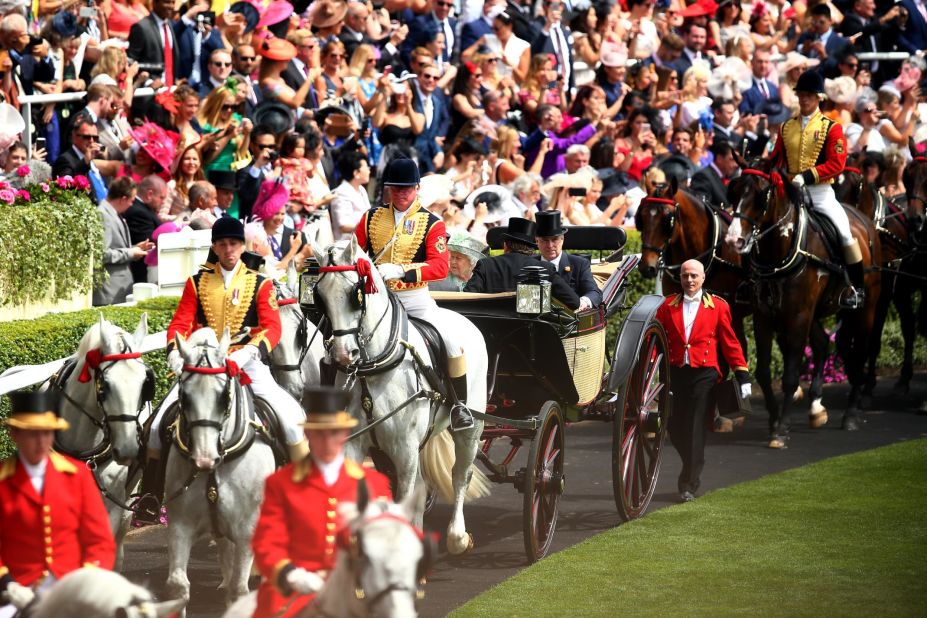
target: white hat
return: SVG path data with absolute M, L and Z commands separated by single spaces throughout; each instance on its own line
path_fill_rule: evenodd
M 11 105 L 4 103 L 0 103 L 0 150 L 6 150 L 14 143 L 20 139 L 20 135 L 25 129 L 25 122 L 19 112 Z
M 828 98 L 835 103 L 840 104 L 851 104 L 857 97 L 857 85 L 854 79 L 848 76 L 843 76 L 833 79 L 825 79 L 825 92 Z
M 427 209 L 439 201 L 450 198 L 453 182 L 450 177 L 443 174 L 430 174 L 421 178 L 419 185 L 418 198 L 422 207 Z

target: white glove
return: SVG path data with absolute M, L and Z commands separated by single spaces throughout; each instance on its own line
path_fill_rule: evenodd
M 9 583 L 4 595 L 14 607 L 20 610 L 24 608 L 32 602 L 35 597 L 35 593 L 31 588 L 22 585 L 14 581 Z
M 582 311 L 586 310 L 591 309 L 593 305 L 588 297 L 582 296 L 580 299 L 580 303 L 579 307 L 576 311 Z
M 741 398 L 744 399 L 748 398 L 752 393 L 752 387 L 750 383 L 740 384 L 740 390 Z
M 378 270 L 381 276 L 384 280 L 399 279 L 403 278 L 405 274 L 405 270 L 399 265 L 390 263 L 386 263 L 378 265 Z
M 800 188 L 804 187 L 806 183 L 804 177 L 800 174 L 794 177 L 792 181 L 794 185 L 798 188 Z
M 236 363 L 240 367 L 244 367 L 250 360 L 257 358 L 258 348 L 252 345 L 246 345 L 241 348 L 231 353 L 228 357 L 228 359 Z
M 319 591 L 324 586 L 324 580 L 314 572 L 310 572 L 303 568 L 297 568 L 286 574 L 286 582 L 294 591 L 300 594 L 311 594 Z
M 184 364 L 184 360 L 179 350 L 175 348 L 168 354 L 167 363 L 168 367 L 174 374 L 178 376 L 181 374 Z

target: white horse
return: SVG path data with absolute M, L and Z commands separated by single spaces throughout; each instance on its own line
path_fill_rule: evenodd
M 82 568 L 68 574 L 58 581 L 46 592 L 38 596 L 36 602 L 31 606 L 28 614 L 30 618 L 59 618 L 73 616 L 84 618 L 156 618 L 165 617 L 181 610 L 185 603 L 181 600 L 155 602 L 153 595 L 143 587 L 133 584 L 120 574 L 108 570 L 93 568 Z
M 254 429 L 239 412 L 238 403 L 244 386 L 239 384 L 239 375 L 226 362 L 230 339 L 227 328 L 220 342 L 212 329 L 204 328 L 194 332 L 186 342 L 177 336 L 176 343 L 185 363 L 180 379 L 179 405 L 180 413 L 172 432 L 173 438 L 168 456 L 165 487 L 165 502 L 168 512 L 169 574 L 166 588 L 171 598 L 189 599 L 190 584 L 186 572 L 192 546 L 201 537 L 211 535 L 218 540 L 220 564 L 228 603 L 249 592 L 247 584 L 253 559 L 250 543 L 263 495 L 264 480 L 274 470 L 275 462 L 271 447 L 255 435 Z
M 349 455 L 360 461 L 375 444 L 391 461 L 395 470 L 394 493 L 398 500 L 408 496 L 424 477 L 443 499 L 454 507 L 447 530 L 447 548 L 452 555 L 461 554 L 472 547 L 472 536 L 467 532 L 463 512 L 464 499 L 488 494 L 489 481 L 473 464 L 483 428 L 483 420 L 474 418 L 474 428 L 449 434 L 449 404 L 432 396 L 422 371 L 422 365 L 430 367 L 431 363 L 424 340 L 417 327 L 409 323 L 407 341 L 400 336 L 406 315 L 398 301 L 392 297 L 375 267 L 369 266 L 370 260 L 353 237 L 349 244 L 332 246 L 324 252 L 312 245 L 323 274 L 315 288 L 325 305 L 327 318 L 331 321 L 333 337 L 327 344 L 331 361 L 341 367 L 338 382 L 352 388 L 350 410 L 363 424 L 367 422 L 363 405 L 368 404 L 372 428 L 348 443 Z M 466 343 L 468 389 L 465 400 L 468 408 L 485 413 L 486 399 L 487 354 L 482 333 L 466 318 L 456 314 L 455 330 Z M 364 282 L 353 269 L 364 260 L 377 292 L 364 294 Z M 336 266 L 337 272 L 327 270 Z
M 133 336 L 100 316 L 99 322 L 93 325 L 82 338 L 76 356 L 76 363 L 68 375 L 60 374 L 56 384 L 60 391 L 59 414 L 70 423 L 70 429 L 56 435 L 56 450 L 86 462 L 93 472 L 104 499 L 113 533 L 117 543 L 116 568 L 120 568 L 123 556 L 122 542 L 130 526 L 132 514 L 128 502 L 138 484 L 138 474 L 129 479 L 130 466 L 139 456 L 141 425 L 150 413 L 150 405 L 154 392 L 154 375 L 142 361 L 139 350 L 147 332 L 147 314 L 143 314 Z
M 323 358 L 325 353 L 322 338 L 315 325 L 304 316 L 297 299 L 297 274 L 291 263 L 287 277 L 287 284 L 277 285 L 279 312 L 282 328 L 280 340 L 270 353 L 270 366 L 272 375 L 279 385 L 298 401 L 302 398 L 305 386 L 316 386 L 320 384 L 319 360 Z
M 415 603 L 420 592 L 418 586 L 429 568 L 431 559 L 430 543 L 414 522 L 422 517 L 420 496 L 413 492 L 400 505 L 383 500 L 374 501 L 365 506 L 346 503 L 339 506 L 339 513 L 348 524 L 351 534 L 351 547 L 339 550 L 335 565 L 316 597 L 300 616 L 411 618 L 417 615 Z M 249 618 L 256 608 L 256 592 L 240 599 L 224 614 L 222 618 Z

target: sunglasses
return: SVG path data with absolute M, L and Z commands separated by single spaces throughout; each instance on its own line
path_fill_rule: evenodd
M 862 111 L 866 113 L 871 113 L 873 114 L 878 112 L 877 108 L 866 108 L 862 110 Z
M 238 58 L 242 61 L 247 62 L 251 62 L 255 61 L 256 57 L 247 56 L 241 56 Z
M 476 78 L 482 78 L 484 74 L 480 73 L 475 73 L 471 75 L 471 77 Z
M 224 68 L 227 68 L 232 66 L 231 62 L 226 63 L 224 62 L 219 62 L 216 61 L 212 62 L 213 66 Z
M 234 104 L 223 104 L 222 106 L 222 110 L 225 111 L 232 111 L 236 109 L 238 105 Z
M 421 79 L 426 80 L 435 80 L 439 79 L 439 75 L 433 74 L 423 74 L 422 76 L 421 74 Z
M 306 49 L 310 50 L 315 49 L 316 46 L 314 45 L 299 45 L 298 47 L 301 49 Z
M 77 137 L 94 141 L 97 141 L 99 138 L 99 136 L 94 134 L 77 134 Z
M 275 147 L 275 143 L 268 143 L 264 144 L 256 144 L 257 148 L 261 150 L 269 149 L 273 149 Z
M 436 5 L 442 7 L 449 8 L 453 8 L 454 4 L 450 2 L 437 2 Z
M 341 59 L 345 57 L 343 54 L 329 54 L 328 57 L 334 59 Z

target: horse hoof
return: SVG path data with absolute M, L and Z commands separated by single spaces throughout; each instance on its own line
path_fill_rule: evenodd
M 822 412 L 809 414 L 809 426 L 813 429 L 817 429 L 824 426 L 828 421 L 828 415 L 826 410 Z
M 474 539 L 472 533 L 468 533 L 468 542 L 467 547 L 464 551 L 464 553 L 468 553 L 474 549 L 475 545 Z
M 786 449 L 787 447 L 785 438 L 779 437 L 777 436 L 772 438 L 768 444 L 768 448 L 780 450 L 782 449 Z
M 861 426 L 861 421 L 857 416 L 853 415 L 847 415 L 843 417 L 842 425 L 842 429 L 846 431 L 856 431 L 860 430 Z
M 797 402 L 801 401 L 804 397 L 804 392 L 802 387 L 798 386 L 792 396 L 792 401 Z
M 452 546 L 450 541 L 451 537 L 448 536 L 447 548 L 449 553 L 452 555 L 463 555 L 471 551 L 475 546 L 473 535 L 468 532 L 466 542 L 462 547 L 456 544 Z
M 719 416 L 714 419 L 714 424 L 713 431 L 716 433 L 728 433 L 733 432 L 734 428 L 734 421 L 731 419 L 723 416 Z

